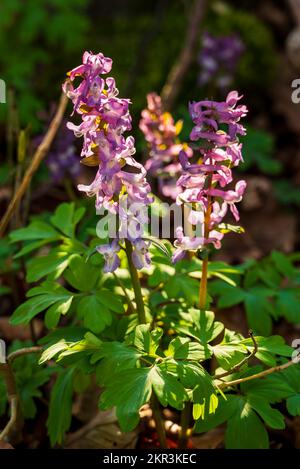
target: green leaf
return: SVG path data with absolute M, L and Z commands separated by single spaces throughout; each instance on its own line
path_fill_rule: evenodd
M 266 449 L 269 447 L 268 434 L 264 426 L 259 418 L 252 409 L 249 403 L 243 397 L 238 397 L 235 402 L 236 407 L 232 416 L 228 421 L 225 437 L 225 441 L 226 449 Z
M 184 406 L 184 402 L 189 399 L 188 398 L 187 394 L 182 384 L 175 377 L 168 373 L 163 369 L 158 366 L 154 366 L 151 370 L 149 377 L 151 381 L 153 389 L 159 400 L 161 404 L 165 407 L 169 405 L 179 410 L 182 410 Z
M 244 300 L 245 296 L 245 292 L 240 288 L 235 285 L 231 285 L 224 281 L 217 280 L 213 282 L 209 285 L 209 293 L 213 296 L 219 296 L 218 307 L 222 308 L 226 308 L 240 303 Z
M 110 378 L 112 370 L 116 373 L 124 369 L 135 368 L 138 360 L 143 354 L 134 348 L 120 342 L 114 341 L 112 342 L 103 342 L 99 348 L 99 350 L 94 353 L 91 358 L 91 364 L 97 363 L 101 359 L 101 366 L 102 367 L 98 368 L 97 375 L 101 379 L 100 383 L 104 383 L 105 381 L 103 374 L 105 370 L 108 370 L 108 378 Z
M 276 269 L 275 269 L 273 264 L 264 262 L 264 260 L 257 266 L 258 268 L 258 275 L 262 282 L 272 289 L 269 296 L 274 296 L 275 290 L 279 287 L 282 280 L 282 277 Z
M 165 356 L 171 356 L 175 359 L 185 359 L 189 360 L 202 361 L 206 359 L 207 355 L 205 352 L 204 347 L 200 344 L 196 342 L 191 342 L 189 338 L 177 337 L 171 341 L 168 348 L 165 352 Z
M 258 397 L 262 398 L 271 403 L 276 403 L 281 401 L 291 395 L 295 392 L 288 382 L 284 378 L 280 373 L 275 373 L 272 375 L 268 376 L 263 379 L 259 379 L 242 383 L 241 388 L 242 392 L 250 396 Z
M 49 238 L 51 239 L 45 239 L 37 241 L 31 242 L 27 244 L 19 251 L 14 256 L 15 260 L 16 259 L 37 249 L 55 239 L 53 238 Z
M 207 346 L 207 344 L 216 338 L 224 329 L 224 325 L 220 322 L 214 320 L 215 316 L 213 312 L 209 311 L 201 311 L 192 308 L 188 310 L 189 316 L 193 322 L 193 326 L 176 326 L 176 330 L 185 334 L 197 340 L 204 346 L 206 359 L 208 358 L 213 354 Z
M 84 326 L 89 329 L 94 333 L 98 333 L 105 329 L 105 327 L 111 324 L 112 320 L 112 316 L 108 308 L 101 303 L 96 295 L 90 295 L 82 298 L 79 302 L 77 306 L 77 310 L 80 315 L 83 319 Z
M 43 352 L 40 358 L 39 363 L 40 364 L 42 364 L 50 360 L 62 351 L 67 349 L 68 346 L 64 338 L 58 342 L 49 347 L 45 350 Z
M 266 336 L 270 335 L 272 328 L 272 323 L 270 315 L 270 311 L 271 305 L 269 301 L 266 297 L 262 296 L 253 288 L 251 293 L 247 293 L 245 301 L 245 306 L 249 325 L 255 332 Z
M 115 294 L 112 295 L 111 291 L 102 289 L 97 291 L 96 296 L 97 294 L 97 298 L 100 302 L 101 303 L 112 311 L 113 311 L 117 313 L 123 313 L 124 311 L 124 306 L 120 297 Z
M 31 240 L 48 240 L 46 241 L 52 240 L 59 239 L 60 235 L 51 225 L 42 221 L 32 221 L 27 227 L 18 229 L 11 232 L 9 236 L 13 243 L 14 242 L 24 241 Z
M 139 419 L 139 409 L 150 400 L 152 389 L 150 375 L 151 377 L 151 368 L 135 368 L 137 369 L 126 370 L 112 376 L 108 386 L 102 394 L 100 398 L 100 408 L 104 410 L 116 406 L 116 412 L 120 425 L 122 431 L 127 432 L 131 431 L 138 425 Z
M 171 258 L 170 252 L 168 250 L 166 246 L 165 242 L 156 238 L 152 236 L 143 236 L 143 239 L 148 240 L 153 244 L 169 259 Z
M 272 428 L 281 430 L 285 428 L 285 423 L 283 415 L 278 410 L 274 409 L 270 406 L 269 402 L 260 396 L 251 395 L 247 397 L 247 401 L 250 405 L 260 416 L 264 420 L 266 424 Z
M 193 416 L 196 421 L 201 418 L 204 419 L 210 414 L 215 412 L 218 405 L 218 399 L 215 388 L 212 382 L 211 377 L 203 368 L 199 377 L 198 382 L 196 386 L 193 391 Z
M 45 317 L 45 324 L 48 329 L 50 329 L 56 327 L 60 319 L 60 315 L 65 315 L 69 310 L 71 306 L 73 298 L 73 296 L 71 296 L 67 299 L 63 299 L 53 304 L 47 311 Z
M 285 254 L 282 253 L 277 251 L 273 251 L 271 255 L 271 257 L 278 271 L 283 275 L 287 277 L 292 277 L 295 271 L 294 267 L 292 263 Z
M 139 351 L 148 355 L 155 356 L 163 331 L 160 329 L 156 329 L 150 332 L 151 324 L 141 324 L 136 327 L 134 335 L 134 345 Z
M 284 316 L 290 323 L 299 324 L 300 297 L 299 288 L 287 288 L 280 290 L 277 294 L 277 299 L 275 305 L 276 311 L 279 316 Z
M 68 268 L 64 273 L 64 277 L 71 286 L 76 289 L 83 292 L 87 292 L 93 290 L 99 280 L 101 272 L 99 268 L 95 267 L 89 262 L 85 262 L 80 255 L 73 255 L 69 263 Z
M 291 357 L 293 350 L 294 349 L 286 344 L 282 336 L 275 335 L 274 336 L 268 337 L 255 336 L 255 340 L 259 351 L 265 351 L 274 354 L 280 355 L 286 357 Z M 241 341 L 242 344 L 248 346 L 246 347 L 252 350 L 254 346 L 252 341 L 253 340 L 249 338 Z
M 300 394 L 297 394 L 292 396 L 287 399 L 287 409 L 290 414 L 290 415 L 295 416 L 300 415 Z
M 226 234 L 230 232 L 236 233 L 239 234 L 245 233 L 245 231 L 243 227 L 242 226 L 234 225 L 226 223 L 222 223 L 218 225 L 218 230 L 222 233 Z
M 61 371 L 52 389 L 49 410 L 49 415 L 47 423 L 51 444 L 53 446 L 57 443 L 62 445 L 65 433 L 70 427 L 71 422 L 72 400 L 74 367 Z
M 221 308 L 227 308 L 243 302 L 245 298 L 245 292 L 241 289 L 237 287 L 231 287 L 231 285 L 227 285 L 226 292 L 227 293 L 222 294 L 218 301 L 218 307 Z
M 229 370 L 243 360 L 243 359 L 247 353 L 247 348 L 242 345 L 234 343 L 221 343 L 213 347 L 213 352 L 218 362 L 219 366 L 225 370 Z
M 247 135 L 243 141 L 243 150 L 245 161 L 242 167 L 243 170 L 247 170 L 248 168 L 256 165 L 263 173 L 274 175 L 280 173 L 282 166 L 281 162 L 273 158 L 274 144 L 274 137 L 265 131 L 252 128 L 247 125 Z
M 179 379 L 185 388 L 190 389 L 194 389 L 200 383 L 204 383 L 204 385 L 208 387 L 212 390 L 211 386 L 212 384 L 211 377 L 206 371 L 199 363 L 195 362 L 189 362 L 181 361 L 176 363 L 175 375 L 178 375 Z
M 28 263 L 27 273 L 26 280 L 29 282 L 35 282 L 39 280 L 43 277 L 51 273 L 54 273 L 54 278 L 58 278 L 67 267 L 71 259 L 71 256 L 64 252 L 53 252 L 48 255 L 35 258 Z
M 74 210 L 75 208 L 74 203 L 64 203 L 59 205 L 54 214 L 50 219 L 52 224 L 57 228 L 64 234 L 69 237 L 72 237 L 74 234 Z M 78 214 L 77 217 L 78 219 Z
M 73 221 L 74 225 L 77 225 L 84 215 L 86 211 L 86 208 L 84 207 L 80 207 L 76 209 L 73 217 Z
M 74 342 L 65 343 L 65 346 L 62 351 L 60 351 L 58 356 L 56 359 L 57 362 L 62 360 L 63 358 L 68 357 L 75 354 L 82 353 L 86 354 L 91 355 L 100 348 L 102 344 L 101 340 L 96 337 L 95 335 L 90 332 L 87 332 L 84 337 L 84 339 Z
M 214 413 L 209 413 L 211 414 L 206 415 L 205 419 L 198 419 L 195 423 L 194 432 L 199 433 L 206 432 L 220 425 L 229 420 L 231 416 L 232 416 L 236 409 L 236 396 L 230 395 L 226 395 L 226 400 L 223 398 L 219 400 L 219 404 L 217 408 Z
M 180 275 L 180 274 L 170 278 L 165 285 L 165 290 L 169 298 L 184 298 L 190 305 L 194 305 L 198 303 L 198 296 L 199 284 L 197 280 L 186 275 Z
M 58 284 L 51 284 L 51 282 L 44 282 L 41 287 L 35 287 L 28 292 L 28 296 L 33 296 L 27 300 L 16 309 L 11 317 L 10 322 L 13 325 L 26 324 L 30 322 L 33 317 L 34 317 L 42 311 L 48 308 L 49 306 L 57 304 L 57 307 L 65 314 L 71 306 L 73 295 Z M 55 306 L 53 306 L 52 315 L 55 308 Z

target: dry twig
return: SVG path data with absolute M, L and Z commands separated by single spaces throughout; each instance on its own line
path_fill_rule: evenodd
M 6 228 L 28 187 L 31 181 L 33 176 L 49 149 L 56 134 L 65 112 L 66 106 L 68 101 L 66 96 L 62 94 L 56 113 L 50 124 L 50 125 L 41 143 L 38 147 L 26 172 L 18 189 L 14 195 L 0 223 L 0 236 L 3 236 Z
M 180 90 L 181 85 L 185 75 L 192 61 L 194 49 L 197 41 L 199 30 L 199 26 L 204 15 L 207 0 L 195 0 L 189 18 L 186 37 L 184 45 L 177 61 L 173 66 L 169 74 L 166 82 L 162 90 L 161 95 L 164 109 L 169 110 L 171 109 L 175 101 Z

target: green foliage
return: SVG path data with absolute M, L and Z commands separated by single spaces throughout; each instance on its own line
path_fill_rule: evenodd
M 69 428 L 71 423 L 71 413 L 73 389 L 73 382 L 74 368 L 60 370 L 56 381 L 52 389 L 49 410 L 49 415 L 47 424 L 51 443 L 53 445 L 57 443 L 62 444 L 65 433 Z
M 79 223 L 84 214 L 72 204 L 62 204 L 48 220 L 36 219 L 26 228 L 12 232 L 11 239 L 13 244 L 23 242 L 22 250 L 16 255 L 24 257 L 27 267 L 27 280 L 41 282 L 27 292 L 27 300 L 15 310 L 11 319 L 12 324 L 27 323 L 38 314 L 45 312 L 45 325 L 52 331 L 40 341 L 45 348 L 39 364 L 55 360 L 60 365 L 56 382 L 52 390 L 49 409 L 48 428 L 51 444 L 62 444 L 72 419 L 72 397 L 75 392 L 82 392 L 89 385 L 90 375 L 95 374 L 99 386 L 103 389 L 99 403 L 101 409 L 115 408 L 122 431 L 130 431 L 138 425 L 140 408 L 156 396 L 161 406 L 182 410 L 187 402 L 191 403 L 196 432 L 201 432 L 227 422 L 225 443 L 228 448 L 268 448 L 268 428 L 279 430 L 284 427 L 283 415 L 275 406 L 286 400 L 287 411 L 292 415 L 299 414 L 299 367 L 295 366 L 261 379 L 254 379 L 227 388 L 226 382 L 247 377 L 265 369 L 282 363 L 291 357 L 293 351 L 280 336 L 270 336 L 272 321 L 282 316 L 297 321 L 292 313 L 299 301 L 299 271 L 295 265 L 298 258 L 275 252 L 259 262 L 251 261 L 233 268 L 222 262 L 210 262 L 208 268 L 210 304 L 213 296 L 217 296 L 219 308 L 229 308 L 237 304 L 244 305 L 250 325 L 255 331 L 255 360 L 260 364 L 253 366 L 254 341 L 224 327 L 212 311 L 201 311 L 196 307 L 202 261 L 196 258 L 181 261 L 176 265 L 171 264 L 169 243 L 151 245 L 153 263 L 152 272 L 142 274 L 147 324 L 138 324 L 131 284 L 123 257 L 117 278 L 102 272 L 103 259 L 95 250 L 98 240 L 92 236 L 78 239 Z M 214 372 L 208 373 L 207 359 L 217 367 Z M 31 258 L 34 251 L 39 254 L 42 248 L 44 254 Z M 44 381 L 41 377 L 35 389 L 39 389 Z M 0 408 L 5 410 L 5 402 L 0 401 Z M 64 327 L 59 326 L 64 315 Z M 222 381 L 217 377 L 226 374 Z
M 86 36 L 89 26 L 89 18 L 83 14 L 89 4 L 89 0 L 66 0 L 62 2 L 55 0 L 48 0 L 41 2 L 34 0 L 29 0 L 25 3 L 21 0 L 2 0 L 1 5 L 0 34 L 0 46 L 2 50 L 7 50 L 7 38 L 10 38 L 10 54 L 2 54 L 0 59 L 1 77 L 6 82 L 7 86 L 15 90 L 20 118 L 23 125 L 33 124 L 34 128 L 38 128 L 37 112 L 44 108 L 52 99 L 57 99 L 57 94 L 53 95 L 53 90 L 59 89 L 59 85 L 63 78 L 62 72 L 65 68 L 66 59 L 70 68 L 78 54 L 78 50 L 84 49 L 87 43 Z M 4 117 L 5 106 L 0 107 L 0 116 Z M 56 82 L 57 86 L 53 86 Z
M 300 295 L 299 288 L 299 270 L 288 255 L 275 251 L 271 255 L 257 262 L 253 261 L 240 267 L 242 274 L 237 280 L 238 285 L 235 287 L 222 280 L 213 281 L 209 286 L 209 290 L 210 294 L 218 298 L 217 306 L 221 309 L 231 307 L 238 304 L 244 304 L 247 315 L 249 325 L 257 334 L 268 335 L 271 333 L 272 321 L 283 317 L 289 322 L 297 324 L 299 320 Z
M 278 373 L 267 376 L 263 379 L 252 380 L 241 384 L 241 395 L 237 395 L 230 393 L 226 395 L 226 399 L 221 400 L 214 414 L 209 415 L 206 419 L 197 421 L 195 427 L 195 431 L 201 433 L 227 422 L 225 438 L 226 448 L 241 449 L 262 448 L 260 449 L 269 448 L 269 441 L 268 434 L 264 426 L 278 430 L 285 428 L 284 416 L 280 411 L 272 406 L 286 398 L 287 408 L 291 415 L 299 415 L 299 401 L 300 371 L 299 366 L 292 366 Z
M 98 266 L 94 266 L 94 256 L 98 257 L 101 265 L 103 259 L 97 254 L 86 259 L 82 258 L 82 253 L 87 251 L 87 247 L 75 238 L 76 227 L 84 214 L 84 208 L 75 209 L 74 203 L 64 203 L 57 208 L 49 223 L 37 220 L 32 222 L 27 227 L 12 232 L 11 239 L 13 243 L 18 242 L 22 239 L 26 244 L 17 255 L 17 257 L 23 256 L 48 244 L 54 244 L 53 248 L 45 255 L 29 259 L 27 265 L 27 282 L 35 282 L 47 277 L 38 287 L 31 288 L 27 293 L 28 299 L 15 310 L 11 318 L 11 323 L 15 325 L 28 323 L 39 313 L 45 310 L 45 325 L 51 329 L 58 325 L 61 315 L 75 312 L 78 318 L 83 320 L 83 325 L 92 331 L 98 333 L 111 324 L 112 320 L 112 314 L 121 314 L 124 310 L 121 298 L 117 295 L 112 296 L 108 290 L 101 286 L 101 271 Z M 66 288 L 56 281 L 63 276 Z
M 279 179 L 273 183 L 275 190 L 275 192 L 276 196 L 280 203 L 284 205 L 289 205 L 287 206 L 294 205 L 299 206 L 300 204 L 300 190 L 298 186 L 290 182 L 290 180 L 286 179 Z
M 241 171 L 246 171 L 250 168 L 257 167 L 261 173 L 269 175 L 276 175 L 280 173 L 282 169 L 282 165 L 280 161 L 273 159 L 274 151 L 275 147 L 274 142 L 274 137 L 266 131 L 255 129 L 247 125 L 247 135 L 242 139 L 243 143 L 243 154 L 244 162 L 241 167 Z
M 228 447 L 232 447 L 231 431 L 233 426 L 245 425 L 244 418 L 249 419 L 249 426 L 258 426 L 258 433 L 266 435 L 259 445 L 268 446 L 267 434 L 258 416 L 264 420 L 267 425 L 273 428 L 283 428 L 283 419 L 281 414 L 269 404 L 275 402 L 270 391 L 266 397 L 250 390 L 252 385 L 266 382 L 258 380 L 241 385 L 241 390 L 246 397 L 241 398 L 235 394 L 233 402 L 229 396 L 218 396 L 219 389 L 215 381 L 199 363 L 214 355 L 220 367 L 217 373 L 230 369 L 253 350 L 253 342 L 226 329 L 223 339 L 217 344 L 212 345 L 208 343 L 220 335 L 222 329 L 214 322 L 213 313 L 209 312 L 191 310 L 184 316 L 191 323 L 190 330 L 200 323 L 203 325 L 203 335 L 193 334 L 192 339 L 179 336 L 169 342 L 167 348 L 163 347 L 161 329 L 150 330 L 150 324 L 140 325 L 126 335 L 125 342 L 108 342 L 99 340 L 88 335 L 79 342 L 69 343 L 62 341 L 45 350 L 41 362 L 54 357 L 62 363 L 72 354 L 75 364 L 77 355 L 80 361 L 83 355 L 87 355 L 91 364 L 95 367 L 98 383 L 105 388 L 100 398 L 100 409 L 106 409 L 115 406 L 122 431 L 130 431 L 138 424 L 140 407 L 151 400 L 151 396 L 154 392 L 162 406 L 169 405 L 179 410 L 183 409 L 185 401 L 193 401 L 193 412 L 197 431 L 205 431 L 208 424 L 214 426 L 229 418 L 234 413 L 234 419 L 228 423 Z M 264 363 L 271 361 L 277 363 L 277 355 L 290 357 L 293 349 L 285 345 L 281 337 L 275 336 L 270 338 L 256 337 L 257 349 L 256 357 Z M 278 378 L 288 392 L 279 392 L 280 399 L 297 395 L 299 382 L 294 387 L 286 385 L 286 376 Z M 257 372 L 257 367 L 247 369 L 247 365 L 234 374 L 234 378 L 244 375 L 246 369 L 249 374 Z M 243 439 L 238 444 L 256 445 L 258 440 L 253 437 L 247 444 Z M 277 384 L 274 388 L 275 394 L 281 387 Z M 208 350 L 209 354 L 205 355 L 202 350 Z
M 27 419 L 33 419 L 37 414 L 36 400 L 42 396 L 41 387 L 49 381 L 50 377 L 54 370 L 54 367 L 40 367 L 38 364 L 38 356 L 34 353 L 21 356 L 14 359 L 12 367 L 15 377 L 17 389 L 19 394 L 21 407 L 23 416 Z M 6 411 L 7 406 L 6 387 L 3 379 L 0 375 L 0 416 Z M 34 345 L 30 341 L 23 342 L 15 340 L 9 348 L 8 353 L 21 349 Z

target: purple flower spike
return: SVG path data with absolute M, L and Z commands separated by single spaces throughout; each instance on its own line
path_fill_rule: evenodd
M 149 147 L 149 158 L 146 163 L 146 168 L 150 174 L 158 179 L 158 187 L 160 191 L 165 197 L 169 197 L 175 200 L 181 189 L 176 185 L 176 181 L 181 172 L 181 166 L 178 159 L 180 152 L 184 149 L 188 157 L 192 157 L 192 150 L 185 144 L 180 142 L 178 138 L 182 125 L 181 121 L 175 123 L 171 114 L 167 112 L 163 112 L 161 98 L 155 93 L 151 93 L 147 95 L 147 108 L 142 111 L 142 117 L 140 121 L 140 128 L 144 135 Z
M 140 239 L 143 233 L 139 230 L 137 235 L 133 236 L 130 223 L 134 226 L 143 225 L 136 204 L 146 208 L 152 201 L 150 194 L 151 189 L 146 179 L 146 169 L 133 158 L 135 151 L 135 142 L 132 136 L 126 137 L 122 134 L 131 129 L 131 116 L 129 110 L 130 100 L 117 97 L 119 93 L 113 77 L 101 77 L 110 72 L 112 67 L 112 60 L 101 53 L 95 54 L 86 51 L 83 55 L 83 63 L 68 73 L 69 77 L 63 85 L 63 90 L 73 103 L 75 112 L 80 116 L 82 122 L 78 125 L 67 123 L 68 128 L 73 131 L 76 137 L 83 137 L 83 144 L 81 155 L 83 164 L 98 167 L 95 179 L 89 184 L 79 184 L 78 189 L 95 198 L 97 212 L 103 209 L 113 214 L 119 216 L 120 228 L 115 241 L 110 245 L 99 246 L 98 251 L 104 255 L 106 262 L 104 272 L 113 272 L 120 264 L 118 253 L 120 249 L 119 242 L 126 238 L 133 242 Z M 139 240 L 137 246 L 134 251 L 137 265 L 149 265 L 148 244 L 141 245 Z M 75 77 L 81 81 L 75 89 L 74 84 Z M 125 227 L 129 227 L 125 233 L 119 231 Z M 141 252 L 144 260 L 142 262 Z
M 246 106 L 237 104 L 241 98 L 235 90 L 228 94 L 225 102 L 206 101 L 194 102 L 190 104 L 189 108 L 192 119 L 195 125 L 190 135 L 191 139 L 200 143 L 197 161 L 193 164 L 183 150 L 180 154 L 179 159 L 183 169 L 183 173 L 176 183 L 181 189 L 177 197 L 177 204 L 188 204 L 192 209 L 189 214 L 188 220 L 194 231 L 200 227 L 201 236 L 184 236 L 182 227 L 178 227 L 177 238 L 174 244 L 177 249 L 173 257 L 174 262 L 182 258 L 187 250 L 196 251 L 211 243 L 219 250 L 224 234 L 219 226 L 227 213 L 229 208 L 235 220 L 239 221 L 239 214 L 235 204 L 241 201 L 246 187 L 246 182 L 242 180 L 236 183 L 235 189 L 224 190 L 232 181 L 232 167 L 237 166 L 242 160 L 242 145 L 238 140 L 238 135 L 245 135 L 245 130 L 239 120 L 247 114 Z M 205 219 L 208 212 L 208 221 Z M 222 123 L 222 130 L 219 128 Z

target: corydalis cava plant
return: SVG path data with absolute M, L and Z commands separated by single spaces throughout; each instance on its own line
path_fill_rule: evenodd
M 147 107 L 142 111 L 142 115 L 139 126 L 144 135 L 149 147 L 149 157 L 145 165 L 148 172 L 153 176 L 157 177 L 159 190 L 165 197 L 169 197 L 175 199 L 182 189 L 176 183 L 181 171 L 181 165 L 178 159 L 180 153 L 184 148 L 190 158 L 192 155 L 192 150 L 185 143 L 181 143 L 178 136 L 182 128 L 182 121 L 180 120 L 175 123 L 171 114 L 164 111 L 160 96 L 153 92 L 147 95 Z
M 136 207 L 140 206 L 147 207 L 152 201 L 150 195 L 150 187 L 146 180 L 146 169 L 133 158 L 135 151 L 135 142 L 132 136 L 124 137 L 124 132 L 131 130 L 131 118 L 129 110 L 130 100 L 118 97 L 118 90 L 112 77 L 102 78 L 112 70 L 112 59 L 105 57 L 102 53 L 96 54 L 85 52 L 83 56 L 83 63 L 69 72 L 68 77 L 63 86 L 63 90 L 73 103 L 75 112 L 80 116 L 82 122 L 78 125 L 68 122 L 68 128 L 72 130 L 76 137 L 83 137 L 84 141 L 81 153 L 82 163 L 88 166 L 97 166 L 98 170 L 94 181 L 89 185 L 79 185 L 78 189 L 96 198 L 96 208 L 99 213 L 103 209 L 118 216 L 120 224 L 117 238 L 110 243 L 102 245 L 97 248 L 106 260 L 104 271 L 113 272 L 120 264 L 119 251 L 126 234 L 133 247 L 131 255 L 135 267 L 139 269 L 150 264 L 150 260 L 148 251 L 149 243 L 143 239 L 143 224 L 145 220 Z M 74 82 L 79 76 L 80 82 L 78 86 L 74 88 Z M 131 231 L 127 229 L 130 224 L 139 229 Z
M 191 117 L 195 125 L 190 135 L 191 140 L 198 143 L 198 151 L 193 151 L 198 159 L 195 163 L 191 162 L 189 156 L 185 151 L 181 151 L 179 158 L 183 169 L 183 173 L 176 184 L 182 188 L 177 198 L 177 203 L 188 205 L 189 209 L 188 220 L 192 228 L 192 235 L 185 236 L 183 227 L 177 227 L 177 239 L 175 243 L 177 249 L 173 257 L 175 262 L 184 257 L 186 251 L 193 251 L 202 250 L 206 245 L 213 244 L 215 248 L 220 248 L 225 229 L 222 222 L 229 208 L 237 222 L 239 218 L 239 214 L 235 204 L 241 201 L 246 187 L 246 182 L 242 180 L 237 182 L 234 189 L 224 190 L 233 181 L 232 168 L 238 166 L 242 160 L 242 145 L 238 140 L 238 135 L 245 135 L 245 129 L 238 121 L 248 113 L 246 106 L 237 104 L 241 98 L 235 90 L 228 94 L 225 102 L 206 101 L 192 102 L 189 108 Z

